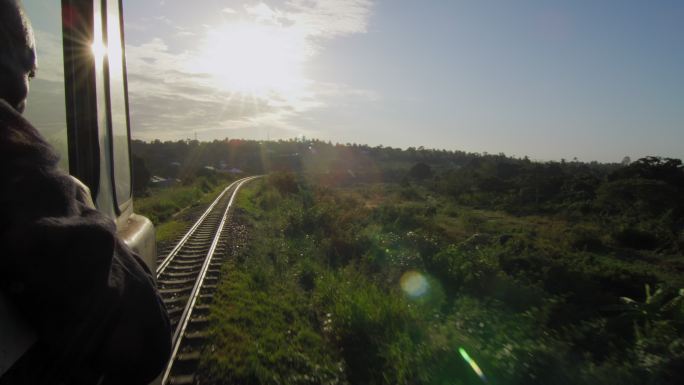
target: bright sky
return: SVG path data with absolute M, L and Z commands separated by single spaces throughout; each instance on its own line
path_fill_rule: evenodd
M 647 155 L 684 157 L 684 1 L 605 0 L 556 1 L 552 0 L 451 1 L 405 0 L 277 0 L 271 1 L 159 0 L 155 1 L 124 1 L 131 111 L 134 136 L 141 139 L 228 138 L 277 139 L 299 137 L 397 147 L 420 146 L 525 156 L 541 160 L 573 159 L 619 162 L 626 154 L 634 159 Z

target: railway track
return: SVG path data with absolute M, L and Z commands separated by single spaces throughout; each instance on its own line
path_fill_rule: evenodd
M 195 375 L 199 362 L 200 350 L 206 338 L 206 328 L 208 321 L 209 304 L 217 284 L 225 252 L 224 240 L 229 236 L 226 224 L 231 206 L 240 188 L 246 183 L 258 177 L 247 177 L 234 182 L 225 189 L 221 193 L 166 256 L 160 257 L 156 274 L 159 291 L 167 308 L 174 332 L 173 336 L 172 355 L 158 383 L 178 385 L 195 383 Z

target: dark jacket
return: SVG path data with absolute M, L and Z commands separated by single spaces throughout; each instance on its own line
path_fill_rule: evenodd
M 141 384 L 149 382 L 160 372 L 170 353 L 171 332 L 167 313 L 157 291 L 151 274 L 142 260 L 117 237 L 114 221 L 87 206 L 82 191 L 70 176 L 57 169 L 57 155 L 35 128 L 5 102 L 0 101 L 0 289 L 17 308 L 38 335 L 38 343 L 0 380 L 0 384 L 21 383 L 88 383 L 104 374 L 112 383 Z

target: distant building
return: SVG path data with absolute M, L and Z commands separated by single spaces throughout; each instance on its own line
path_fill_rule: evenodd
M 164 188 L 173 186 L 179 183 L 181 181 L 180 180 L 172 178 L 165 178 L 158 176 L 152 176 L 150 179 L 150 183 L 152 187 L 159 187 Z

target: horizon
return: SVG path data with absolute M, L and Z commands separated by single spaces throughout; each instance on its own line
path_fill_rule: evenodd
M 468 155 L 484 156 L 503 156 L 510 159 L 521 160 L 526 158 L 532 162 L 539 163 L 560 163 L 564 161 L 568 163 L 575 163 L 590 164 L 594 163 L 605 164 L 624 164 L 625 158 L 629 158 L 629 164 L 633 163 L 638 160 L 650 157 L 654 157 L 664 159 L 675 159 L 684 160 L 684 159 L 651 154 L 636 158 L 626 155 L 619 160 L 611 161 L 587 160 L 582 160 L 578 158 L 564 159 L 542 159 L 534 158 L 528 155 L 517 155 L 513 154 L 470 151 L 458 149 L 435 148 L 420 146 L 399 147 L 382 145 L 372 145 L 364 143 L 352 142 L 341 143 L 317 138 L 307 138 L 295 137 L 275 139 L 233 138 L 224 137 L 205 140 L 190 138 L 184 138 L 163 140 L 158 138 L 150 139 L 132 138 L 132 141 L 140 141 L 148 144 L 158 141 L 163 143 L 168 142 L 178 142 L 180 141 L 188 143 L 195 141 L 201 144 L 203 143 L 239 141 L 249 141 L 258 142 L 261 144 L 267 143 L 290 142 L 307 143 L 316 142 L 334 146 L 353 146 L 373 148 L 394 149 L 398 149 L 402 151 L 407 151 L 411 148 L 418 151 L 445 151 L 453 153 L 461 152 Z
M 650 155 L 682 159 L 684 155 L 684 33 L 684 3 L 670 0 L 655 4 L 632 0 L 616 2 L 506 1 L 476 2 L 416 2 L 405 0 L 319 0 L 213 1 L 194 5 L 182 1 L 163 0 L 151 2 L 124 2 L 124 13 L 132 137 L 139 139 L 179 140 L 196 135 L 203 140 L 237 137 L 256 140 L 279 139 L 306 136 L 339 143 L 363 143 L 401 148 L 420 147 L 531 158 L 546 161 L 577 158 L 582 161 L 618 162 L 626 156 L 637 159 Z M 39 28 L 36 32 L 39 63 L 45 69 L 60 58 L 59 40 Z M 36 26 L 50 22 L 49 6 L 29 10 Z M 32 118 L 42 123 L 40 110 L 30 107 L 46 105 L 35 92 L 28 106 Z M 57 87 L 58 74 L 38 70 L 37 81 Z

